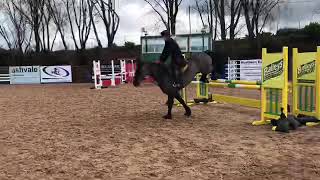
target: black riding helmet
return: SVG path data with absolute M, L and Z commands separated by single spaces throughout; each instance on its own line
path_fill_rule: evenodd
M 165 37 L 170 37 L 170 32 L 167 30 L 165 30 L 161 32 L 161 36 L 163 37 L 167 36 Z

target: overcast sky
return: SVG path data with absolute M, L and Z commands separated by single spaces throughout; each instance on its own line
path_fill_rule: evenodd
M 159 21 L 158 17 L 153 13 L 151 7 L 142 0 L 116 0 L 116 9 L 120 17 L 120 25 L 118 33 L 116 37 L 116 44 L 121 45 L 126 41 L 132 41 L 139 44 L 141 33 L 141 28 L 145 27 L 148 31 L 150 35 L 159 34 L 160 31 L 164 29 L 163 25 Z M 282 0 L 282 3 L 275 9 L 276 15 L 273 23 L 267 25 L 266 31 L 270 31 L 275 32 L 277 28 L 290 27 L 296 28 L 303 27 L 311 22 L 320 22 L 320 0 Z M 189 24 L 187 10 L 189 4 L 194 4 L 194 0 L 183 0 L 183 5 L 178 16 L 177 33 L 185 33 L 189 32 Z M 192 32 L 200 32 L 202 26 L 198 14 L 193 10 L 192 21 Z M 89 40 L 88 46 L 91 47 L 97 46 L 93 35 Z M 106 37 L 102 26 L 98 27 L 103 41 Z M 246 30 L 244 27 L 239 36 L 243 36 L 246 34 Z M 62 45 L 59 41 L 56 48 L 62 47 Z M 69 44 L 72 45 L 71 41 Z
M 117 7 L 121 18 L 121 22 L 119 32 L 116 41 L 120 44 L 124 42 L 125 40 L 130 41 L 139 42 L 139 38 L 141 34 L 141 28 L 146 27 L 150 34 L 158 34 L 163 28 L 159 22 L 157 28 L 154 28 L 158 21 L 157 17 L 152 11 L 148 5 L 142 0 L 118 0 L 117 3 L 118 3 Z M 320 22 L 320 0 L 282 0 L 282 3 L 275 9 L 276 13 L 275 22 L 268 25 L 267 30 L 276 31 L 278 24 L 278 28 L 289 27 L 299 28 L 299 26 L 302 28 L 307 24 L 313 21 Z M 178 21 L 177 29 L 178 33 L 188 33 L 188 24 L 187 5 L 195 1 L 188 0 L 184 0 L 184 4 L 179 14 Z M 199 32 L 202 27 L 200 20 L 196 12 L 193 12 L 192 21 L 192 32 Z M 246 30 L 243 28 L 242 35 L 246 35 Z

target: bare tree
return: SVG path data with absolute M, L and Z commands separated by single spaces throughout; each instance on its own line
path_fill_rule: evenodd
M 114 39 L 119 27 L 120 19 L 120 18 L 116 12 L 114 6 L 113 1 L 111 0 L 92 0 L 95 2 L 94 5 L 96 11 L 98 15 L 101 19 L 104 25 L 106 30 L 106 34 L 108 39 L 108 47 L 109 47 L 113 46 L 114 42 Z
M 176 34 L 176 27 L 177 17 L 179 10 L 179 8 L 183 0 L 143 0 L 150 5 L 153 10 L 159 17 L 166 28 L 174 35 Z
M 65 50 L 69 49 L 65 38 L 66 34 L 66 28 L 67 22 L 66 18 L 65 18 L 67 14 L 64 8 L 63 7 L 63 2 L 60 0 L 47 0 L 46 4 L 48 11 L 49 14 L 52 18 L 54 25 L 55 23 L 56 28 L 60 35 L 61 40 L 63 44 Z
M 226 33 L 227 35 L 226 29 L 226 25 L 225 16 L 226 18 L 225 9 L 225 0 L 213 0 L 215 9 L 216 12 L 219 20 L 220 28 L 221 38 L 222 40 L 226 40 Z
M 199 14 L 203 26 L 208 25 L 210 34 L 213 34 L 214 38 L 212 39 L 216 40 L 217 36 L 217 29 L 218 21 L 216 13 L 214 6 L 213 0 L 196 0 L 196 9 Z
M 31 32 L 28 39 L 28 37 L 29 29 L 27 25 L 27 22 L 24 16 L 18 11 L 14 5 L 12 0 L 5 0 L 2 4 L 2 5 L 7 21 L 4 25 L 0 25 L 0 36 L 2 36 L 6 43 L 9 49 L 17 49 L 20 53 L 24 53 L 30 46 L 31 38 L 32 33 Z M 21 2 L 16 2 L 19 8 L 23 7 Z
M 272 11 L 275 6 L 279 4 L 280 0 L 241 0 L 241 4 L 243 8 L 244 12 L 245 19 L 248 32 L 249 39 L 253 39 L 261 33 L 267 22 L 270 18 L 272 14 Z
M 206 3 L 209 1 L 202 2 L 204 1 L 200 0 L 197 0 L 195 1 L 196 5 L 196 9 L 198 12 L 203 26 L 207 25 L 206 24 L 206 23 L 205 20 L 206 22 L 204 15 L 205 17 L 207 13 L 208 15 L 211 14 L 208 9 L 208 7 Z M 210 21 L 208 22 L 209 26 L 211 26 Z M 208 19 L 209 21 L 209 16 Z
M 241 4 L 240 0 L 213 0 L 215 7 L 216 12 L 219 20 L 220 25 L 221 39 L 224 40 L 227 38 L 227 31 L 229 28 L 229 37 L 230 39 L 234 39 L 237 33 L 236 30 L 237 27 L 240 19 L 241 13 L 242 7 L 241 9 Z M 230 24 L 231 25 L 227 26 L 226 21 L 229 17 L 230 19 Z
M 66 9 L 67 13 L 67 17 L 69 21 L 69 24 L 71 32 L 75 47 L 78 50 L 84 50 L 86 47 L 87 42 L 90 34 L 92 23 L 90 16 L 90 8 L 94 8 L 88 4 L 87 0 L 65 0 Z M 78 37 L 75 36 L 78 35 Z
M 239 32 L 236 32 L 241 15 L 242 10 L 241 1 L 239 0 L 230 0 L 230 2 L 227 7 L 229 8 L 230 16 L 229 36 L 229 37 L 232 41 L 238 33 Z
M 97 20 L 97 15 L 95 14 L 97 14 L 94 7 L 95 7 L 96 3 L 94 0 L 87 0 L 87 1 L 89 5 L 90 6 L 89 11 L 90 18 L 94 32 L 99 49 L 103 47 L 100 39 L 99 36 L 96 25 L 96 22 L 99 22 L 99 20 Z
M 8 48 L 11 50 L 13 49 L 13 45 L 11 40 L 10 38 L 10 34 L 9 36 L 10 32 L 2 25 L 0 25 L 0 35 L 6 43 Z
M 203 19 L 206 13 L 207 16 L 208 24 L 210 28 L 210 32 L 213 33 L 213 28 L 214 30 L 214 36 L 216 40 L 217 32 L 217 27 L 219 23 L 220 25 L 220 31 L 221 39 L 224 40 L 227 38 L 228 29 L 229 31 L 229 37 L 230 39 L 234 39 L 238 32 L 237 29 L 241 15 L 241 9 L 242 11 L 240 0 L 196 0 L 196 7 L 201 19 L 202 19 L 203 25 L 204 23 Z M 213 26 L 213 22 L 215 18 L 214 28 Z M 226 23 L 230 21 L 230 25 Z
M 35 47 L 36 52 L 40 52 L 41 50 L 41 26 L 43 18 L 43 9 L 45 4 L 45 0 L 19 0 L 18 2 L 14 1 L 12 1 L 14 6 L 26 19 L 31 26 L 33 31 L 34 38 L 36 49 Z M 18 5 L 21 3 L 23 5 Z
M 52 22 L 52 17 L 48 1 L 51 1 L 49 0 L 45 0 L 45 5 L 42 7 L 41 12 L 43 16 L 42 15 L 42 19 L 40 31 L 42 33 L 41 42 L 42 51 L 46 52 L 48 51 L 52 51 L 54 45 L 58 32 L 57 28 L 51 28 Z M 51 30 L 55 30 L 55 33 L 53 39 L 51 39 Z

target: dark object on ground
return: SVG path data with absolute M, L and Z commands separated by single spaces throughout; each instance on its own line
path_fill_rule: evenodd
M 289 123 L 290 130 L 296 130 L 297 128 L 301 126 L 301 124 L 294 116 L 290 115 L 287 117 L 287 119 Z
M 301 126 L 311 122 L 319 123 L 320 121 L 317 119 L 316 118 L 302 115 L 298 115 L 298 117 L 293 117 L 295 116 L 289 115 L 287 118 L 283 112 L 283 109 L 281 109 L 282 112 L 280 117 L 279 120 L 271 120 L 271 122 L 272 126 L 276 126 L 275 131 L 284 132 L 288 133 L 290 129 L 291 130 L 295 130 L 299 128 Z
M 305 116 L 301 115 L 298 115 L 297 120 L 297 122 L 298 120 L 300 124 L 305 125 L 310 122 L 312 122 L 316 123 L 320 122 L 319 120 L 314 117 Z
M 273 126 L 276 126 L 275 131 L 283 132 L 288 133 L 289 133 L 290 125 L 288 120 L 286 116 L 283 111 L 285 110 L 282 107 L 281 109 L 281 114 L 279 119 L 277 120 L 272 120 L 271 123 Z
M 274 122 L 271 124 L 276 124 L 276 128 L 275 131 L 283 132 L 288 133 L 289 133 L 289 128 L 290 130 L 289 125 L 289 121 L 286 119 L 280 119 L 278 120 L 271 120 Z

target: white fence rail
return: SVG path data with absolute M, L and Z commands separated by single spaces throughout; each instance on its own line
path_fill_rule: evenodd
M 0 67 L 0 84 L 10 84 L 10 78 L 9 67 Z

